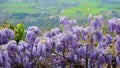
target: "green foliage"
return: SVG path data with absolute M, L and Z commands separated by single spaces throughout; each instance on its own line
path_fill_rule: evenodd
M 14 32 L 14 27 L 16 27 L 12 24 L 14 23 L 9 23 L 7 27 L 10 29 L 12 29 Z
M 23 25 L 21 24 L 17 24 L 14 29 L 15 35 L 15 39 L 17 42 L 17 44 L 20 40 L 24 40 L 25 34 L 25 30 Z
M 23 25 L 24 24 L 17 24 L 15 27 L 14 24 L 9 22 L 6 20 L 2 23 L 2 26 L 0 26 L 0 29 L 9 28 L 7 29 L 12 29 L 13 30 L 15 35 L 14 40 L 18 41 L 17 42 L 17 44 L 20 40 L 24 40 L 25 34 L 25 29 Z

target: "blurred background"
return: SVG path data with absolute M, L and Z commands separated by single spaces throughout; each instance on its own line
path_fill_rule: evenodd
M 105 19 L 106 20 L 112 17 L 120 17 L 120 0 L 0 0 L 0 24 L 1 24 L 6 21 L 15 24 L 22 23 L 25 27 L 26 29 L 29 26 L 33 26 L 33 25 L 37 26 L 43 30 L 48 30 L 55 27 L 59 27 L 59 18 L 62 16 L 66 16 L 70 19 L 76 19 L 79 25 L 82 26 L 86 24 L 87 22 L 87 18 L 88 14 L 97 15 L 103 15 Z

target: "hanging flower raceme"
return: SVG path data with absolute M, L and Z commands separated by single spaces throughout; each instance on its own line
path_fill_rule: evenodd
M 94 16 L 92 20 L 90 21 L 90 25 L 91 31 L 97 30 L 102 27 L 103 24 L 104 26 L 103 21 L 104 20 L 102 16 Z
M 8 44 L 8 49 L 7 47 L 8 51 L 11 51 L 8 53 L 12 53 L 16 51 L 17 51 L 17 45 L 16 41 L 12 40 L 13 41 L 8 42 L 7 46 Z
M 43 35 L 46 37 L 52 38 L 54 36 L 60 33 L 60 32 L 59 28 L 53 28 L 55 29 L 50 29 L 52 30 L 47 32 Z
M 93 32 L 92 31 L 91 38 L 91 39 L 93 43 L 97 42 L 101 42 L 103 37 L 102 31 L 98 30 Z
M 106 63 L 105 57 L 104 54 L 99 54 L 98 56 L 98 60 L 97 60 L 99 64 L 100 65 L 104 65 L 102 64 Z
M 8 42 L 8 39 L 6 34 L 2 29 L 0 32 L 0 44 L 4 44 Z
M 88 30 L 85 28 L 81 30 L 82 40 L 86 41 L 87 40 Z
M 13 39 L 14 39 L 14 33 L 11 29 L 5 28 L 1 30 L 0 31 L 0 44 L 7 44 L 7 42 Z
M 18 43 L 17 50 L 18 54 L 22 54 L 20 53 L 23 52 L 28 48 L 30 48 L 26 45 L 27 43 L 23 41 L 21 41 Z
M 115 35 L 119 37 L 120 35 L 120 19 L 118 17 L 118 19 L 115 17 L 114 17 L 108 21 L 108 31 L 111 32 L 113 32 L 111 33 L 113 36 Z M 112 33 L 113 33 L 114 33 L 113 35 Z M 116 38 L 117 38 L 117 37 L 116 36 Z
M 75 19 L 73 20 L 69 20 L 64 16 L 60 18 L 60 24 L 64 25 L 63 26 L 63 33 L 65 33 L 69 31 L 72 31 L 72 26 L 76 24 L 76 20 Z
M 35 38 L 37 38 L 38 33 L 39 35 L 39 28 L 35 26 L 31 26 L 33 27 L 29 27 L 26 34 L 26 40 L 28 44 L 29 42 L 29 45 L 33 45 L 35 40 Z
M 117 19 L 115 25 L 115 32 L 120 34 L 120 19 Z
M 120 38 L 118 38 L 115 42 L 114 46 L 115 44 L 115 48 L 118 54 L 120 53 Z
M 32 27 L 29 27 L 27 31 L 33 31 L 37 36 L 40 32 L 39 28 L 35 26 L 30 26 Z
M 87 19 L 88 23 L 90 23 L 92 19 L 92 14 L 89 14 Z
M 93 24 L 94 30 L 98 29 L 99 25 L 100 27 L 100 22 L 98 18 L 95 17 L 93 21 Z
M 78 47 L 77 54 L 83 58 L 86 58 L 86 48 L 87 47 L 83 46 L 79 48 Z
M 116 56 L 116 65 L 119 66 L 120 66 L 120 56 Z
M 68 21 L 66 17 L 67 16 L 64 16 L 60 18 L 60 24 L 64 25 L 67 24 L 67 20 Z
M 72 34 L 72 32 L 67 32 L 69 33 L 64 34 L 62 38 L 61 37 L 62 44 L 63 42 L 64 47 L 76 48 L 77 46 L 77 42 L 78 40 L 76 35 Z
M 62 35 L 61 33 L 57 35 L 52 38 L 53 42 L 55 46 L 54 46 L 56 50 L 59 54 L 60 51 L 61 53 L 64 48 L 64 46 L 62 42 L 63 34 Z
M 84 28 L 83 27 L 75 26 L 71 29 L 74 29 L 72 30 L 73 34 L 75 34 L 76 35 L 78 39 L 80 39 L 82 34 L 82 32 Z
M 77 56 L 78 55 L 73 52 L 69 52 L 71 53 L 68 53 L 67 58 L 68 56 L 69 60 L 70 58 L 72 63 L 76 63 L 78 59 Z
M 0 66 L 2 66 L 4 59 L 3 61 L 3 56 L 1 52 L 0 55 Z
M 3 62 L 1 66 L 1 67 L 6 68 L 11 68 L 11 60 L 7 51 L 8 50 L 3 50 L 2 53 L 2 57 L 4 61 Z
M 52 47 L 54 46 L 52 45 L 52 40 L 50 38 L 47 38 L 47 37 L 39 37 L 39 42 L 36 44 L 37 46 L 34 45 L 32 52 L 34 54 L 35 53 L 35 55 L 37 55 L 37 56 L 43 56 L 44 57 L 50 56 L 52 51 Z M 38 38 L 37 38 L 38 39 Z M 36 53 L 35 52 L 36 52 Z
M 109 34 L 107 34 L 106 37 L 106 45 L 110 45 L 108 44 L 112 43 L 113 37 Z
M 7 47 L 9 56 L 13 61 L 10 63 L 15 64 L 17 62 L 15 57 L 17 53 L 17 45 L 16 41 L 13 40 L 9 42 L 8 43 L 7 45 L 9 46 Z

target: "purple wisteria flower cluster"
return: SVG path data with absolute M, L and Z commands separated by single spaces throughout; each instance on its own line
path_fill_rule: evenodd
M 108 20 L 108 32 L 104 33 L 105 29 L 104 31 L 102 28 L 104 24 L 104 20 L 103 16 L 95 16 L 89 15 L 88 18 L 89 25 L 88 27 L 76 26 L 76 20 L 70 20 L 68 19 L 64 16 L 60 18 L 60 25 L 64 26 L 61 32 L 59 28 L 56 28 L 49 30 L 51 31 L 46 32 L 43 34 L 41 34 L 39 28 L 35 26 L 29 27 L 26 33 L 25 40 L 22 40 L 17 44 L 15 40 L 14 39 L 14 32 L 11 30 L 6 28 L 4 29 L 0 29 L 0 68 L 112 68 L 120 68 L 120 20 L 119 18 L 115 18 Z M 114 34 L 115 36 L 111 35 Z

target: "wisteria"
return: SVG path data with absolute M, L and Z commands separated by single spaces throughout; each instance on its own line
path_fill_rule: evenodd
M 49 31 L 48 31 L 43 34 L 40 31 L 38 27 L 34 26 L 29 27 L 26 32 L 25 39 L 26 40 L 21 40 L 17 43 L 15 39 L 14 38 L 14 31 L 13 31 L 10 29 L 6 28 L 0 29 L 0 68 L 120 68 L 120 19 L 115 17 L 111 19 L 109 19 L 107 24 L 108 28 L 108 32 L 104 33 L 105 30 L 102 29 L 104 24 L 104 17 L 102 16 L 96 16 L 90 15 L 89 14 L 88 19 L 89 26 L 85 27 L 79 26 L 75 24 L 77 24 L 76 20 L 72 20 L 66 19 L 68 18 L 64 16 L 60 18 L 60 25 L 64 26 L 61 32 L 59 28 L 54 28 Z
M 11 29 L 5 28 L 3 29 L 1 29 L 0 32 L 0 44 L 5 44 L 10 40 L 14 38 L 14 33 Z

